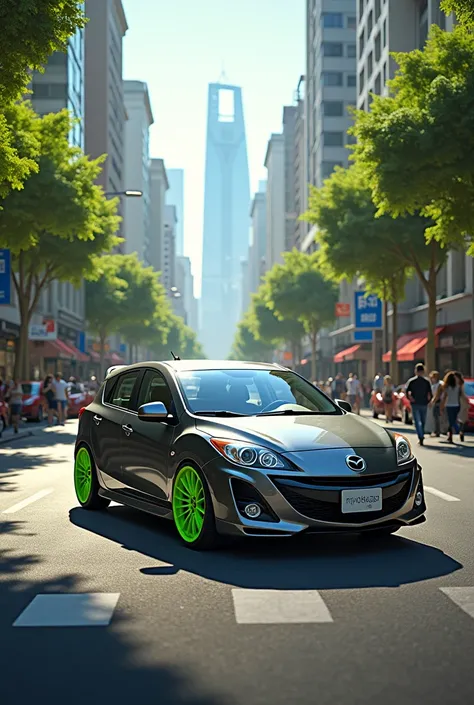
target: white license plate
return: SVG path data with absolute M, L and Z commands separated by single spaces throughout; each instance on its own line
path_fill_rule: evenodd
M 342 490 L 341 506 L 342 513 L 374 512 L 382 510 L 382 488 L 372 488 L 368 489 Z

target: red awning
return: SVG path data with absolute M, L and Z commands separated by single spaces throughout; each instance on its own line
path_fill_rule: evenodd
M 100 354 L 94 351 L 89 351 L 89 353 L 88 353 L 90 357 L 93 362 L 100 362 Z
M 399 338 L 397 342 L 397 362 L 413 362 L 416 357 L 421 357 L 420 352 L 426 345 L 428 337 L 428 332 L 426 330 L 413 333 L 407 334 Z M 391 352 L 389 351 L 383 355 L 383 362 L 390 362 L 391 356 Z M 435 329 L 435 338 L 440 334 L 444 327 L 439 327 Z
M 56 339 L 57 340 L 43 341 L 34 341 L 32 348 L 32 355 L 42 358 L 53 359 L 66 359 L 68 360 L 73 359 L 74 355 L 71 349 L 63 341 Z
M 125 360 L 116 353 L 114 352 L 107 356 L 107 360 L 111 362 L 112 364 L 116 365 L 125 364 Z
M 345 361 L 352 361 L 355 359 L 354 355 L 358 352 L 361 347 L 360 343 L 359 345 L 354 345 L 346 349 L 341 351 L 334 356 L 334 363 L 341 363 Z
M 87 362 L 89 359 L 88 355 L 87 355 L 83 353 L 75 346 L 67 342 L 67 346 L 71 351 L 73 355 L 73 359 L 74 359 L 78 362 Z

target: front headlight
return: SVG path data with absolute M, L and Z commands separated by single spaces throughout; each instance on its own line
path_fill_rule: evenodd
M 212 438 L 210 442 L 217 451 L 228 460 L 239 465 L 247 467 L 254 467 L 268 469 L 278 468 L 285 469 L 292 469 L 284 460 L 274 452 L 261 446 L 223 439 Z
M 408 440 L 402 434 L 394 433 L 395 441 L 397 460 L 398 465 L 402 464 L 410 460 L 413 456 L 411 446 Z

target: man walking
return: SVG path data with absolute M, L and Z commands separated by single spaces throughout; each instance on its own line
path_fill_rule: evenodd
M 425 376 L 425 368 L 423 364 L 419 363 L 415 369 L 415 376 L 408 381 L 407 388 L 407 395 L 411 403 L 413 417 L 420 445 L 424 445 L 424 437 L 428 406 L 432 398 L 431 384 Z
M 53 388 L 55 396 L 55 400 L 57 405 L 58 423 L 64 425 L 65 421 L 67 404 L 69 394 L 68 389 L 68 384 L 63 380 L 61 373 L 56 373 Z

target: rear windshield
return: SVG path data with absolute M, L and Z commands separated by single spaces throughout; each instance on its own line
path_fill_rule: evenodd
M 22 388 L 23 394 L 28 395 L 35 395 L 39 394 L 40 390 L 40 383 L 38 382 L 34 382 L 30 383 L 22 383 Z

